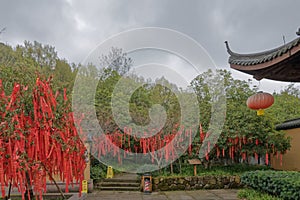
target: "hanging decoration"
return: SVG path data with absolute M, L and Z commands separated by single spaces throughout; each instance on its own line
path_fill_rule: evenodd
M 263 92 L 259 92 L 253 95 L 248 98 L 246 103 L 249 108 L 255 110 L 257 110 L 257 115 L 264 115 L 264 109 L 265 109 L 271 106 L 274 102 L 274 98 L 271 94 Z
M 42 194 L 46 192 L 46 185 L 47 177 L 54 182 L 53 175 L 58 175 L 62 181 L 66 184 L 66 192 L 68 192 L 68 186 L 74 183 L 78 183 L 80 187 L 79 192 L 81 193 L 81 183 L 84 178 L 84 170 L 86 165 L 84 154 L 86 150 L 84 144 L 80 139 L 75 124 L 80 125 L 77 121 L 81 119 L 74 119 L 71 110 L 70 104 L 67 99 L 66 90 L 64 90 L 64 94 L 63 102 L 58 102 L 51 88 L 50 80 L 44 81 L 38 78 L 32 92 L 32 108 L 28 109 L 31 104 L 24 101 L 24 96 L 30 92 L 25 86 L 15 83 L 11 95 L 6 95 L 0 79 L 0 116 L 1 120 L 0 129 L 0 181 L 2 198 L 5 198 L 7 192 L 4 187 L 16 188 L 21 194 L 23 199 L 25 199 L 25 194 L 30 192 L 31 187 L 36 195 L 35 199 L 43 199 Z

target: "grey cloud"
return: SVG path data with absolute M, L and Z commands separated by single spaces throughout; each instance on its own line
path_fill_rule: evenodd
M 128 29 L 149 26 L 155 26 L 173 29 L 184 33 L 192 37 L 205 48 L 219 67 L 228 68 L 228 56 L 223 41 L 228 40 L 233 51 L 245 53 L 260 51 L 276 47 L 284 43 L 282 38 L 284 34 L 287 42 L 297 37 L 295 33 L 300 26 L 299 22 L 300 16 L 300 1 L 296 0 L 277 1 L 271 0 L 231 0 L 207 1 L 191 0 L 187 1 L 173 0 L 99 0 L 82 1 L 76 0 L 37 1 L 5 0 L 0 2 L 0 27 L 6 27 L 7 29 L 4 34 L 0 35 L 0 41 L 13 45 L 19 44 L 26 40 L 37 41 L 55 46 L 60 56 L 72 62 L 81 62 L 87 54 L 101 42 L 112 35 Z

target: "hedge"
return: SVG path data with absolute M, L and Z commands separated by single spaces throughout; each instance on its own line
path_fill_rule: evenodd
M 264 171 L 263 170 L 259 170 L 257 171 L 253 171 L 244 173 L 241 177 L 241 182 L 253 188 L 258 190 L 267 192 L 268 193 L 279 197 L 285 200 L 300 200 L 300 174 L 299 172 L 277 171 L 268 170 Z
M 253 200 L 282 200 L 282 198 L 272 196 L 272 195 L 259 191 L 252 189 L 242 189 L 238 191 L 238 196 L 240 199 Z

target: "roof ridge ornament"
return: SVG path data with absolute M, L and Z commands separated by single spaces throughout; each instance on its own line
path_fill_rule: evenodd
M 226 48 L 228 53 L 231 55 L 235 54 L 233 53 L 235 52 L 232 52 L 229 46 L 229 42 L 227 41 L 225 41 Z
M 299 37 L 300 35 L 300 27 L 296 33 Z

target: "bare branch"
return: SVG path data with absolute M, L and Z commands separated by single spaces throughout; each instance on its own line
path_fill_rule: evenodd
M 0 30 L 0 34 L 4 33 L 6 29 L 6 27 L 5 27 Z

